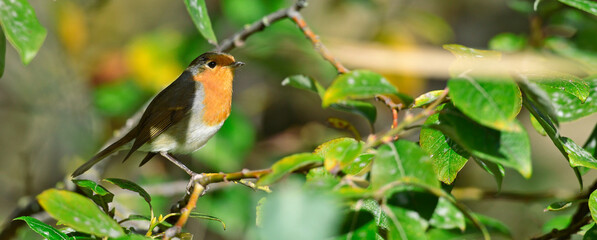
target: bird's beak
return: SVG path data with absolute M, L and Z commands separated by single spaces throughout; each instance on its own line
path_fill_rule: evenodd
M 231 63 L 229 66 L 233 68 L 241 67 L 241 66 L 245 65 L 245 63 L 238 61 Z

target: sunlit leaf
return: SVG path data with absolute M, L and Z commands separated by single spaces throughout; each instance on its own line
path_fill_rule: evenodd
M 310 77 L 303 75 L 294 75 L 286 78 L 281 82 L 282 86 L 291 86 L 299 89 L 308 90 L 318 94 L 322 98 L 325 92 L 325 88 L 316 80 Z
M 72 192 L 54 189 L 49 189 L 37 196 L 38 201 L 44 210 L 54 218 L 63 224 L 69 226 L 78 231 L 87 233 L 103 237 L 108 237 L 115 238 L 124 235 L 122 228 L 111 218 L 100 210 L 92 201 L 78 194 Z
M 578 98 L 571 94 L 554 88 L 544 87 L 543 88 L 553 103 L 557 117 L 561 121 L 572 121 L 592 114 L 597 112 L 597 75 L 585 78 L 585 80 L 588 85 L 590 90 L 585 102 L 583 104 Z
M 36 219 L 32 217 L 27 216 L 23 216 L 21 217 L 16 218 L 13 220 L 20 220 L 25 221 L 30 228 L 45 238 L 49 240 L 67 240 L 72 239 L 57 229 Z
M 434 90 L 421 95 L 414 99 L 414 102 L 408 107 L 411 108 L 419 108 L 427 105 L 432 103 L 437 100 L 440 96 L 444 94 L 444 90 Z
M 544 209 L 544 211 L 558 211 L 570 208 L 573 204 L 573 202 L 571 201 L 558 201 L 560 202 L 555 202 L 550 204 L 549 206 Z
M 570 139 L 566 137 L 561 137 L 560 140 L 562 142 L 564 149 L 568 155 L 568 158 L 571 166 L 576 167 L 580 166 L 595 169 L 597 169 L 597 159 L 590 153 L 578 145 Z
M 374 160 L 371 172 L 371 189 L 378 189 L 393 182 L 407 179 L 422 184 L 432 187 L 440 187 L 434 172 L 432 164 L 426 153 L 415 143 L 403 140 L 398 141 L 386 144 L 378 148 L 376 156 Z
M 320 145 L 313 153 L 317 155 L 324 159 L 324 166 L 326 170 L 334 174 L 343 169 L 352 163 L 358 157 L 361 152 L 363 143 L 356 140 L 352 138 L 339 138 L 327 142 Z
M 561 2 L 565 4 L 576 8 L 592 14 L 597 16 L 597 2 L 592 1 L 588 0 L 558 0 Z
M 448 83 L 449 91 L 453 104 L 470 118 L 485 126 L 498 130 L 509 131 L 519 131 L 522 129 L 513 121 L 520 111 L 522 104 L 521 93 L 517 85 L 510 79 L 495 79 L 475 78 L 468 76 L 461 76 L 463 77 L 450 79 Z
M 413 239 L 418 239 L 423 240 L 427 239 L 425 232 L 426 225 L 424 220 L 415 212 L 400 207 L 390 206 L 384 206 L 382 208 L 388 217 L 388 239 L 404 240 Z
M 531 124 L 533 127 L 540 135 L 545 136 L 547 135 L 545 131 L 541 125 L 538 121 L 533 115 L 529 115 Z
M 437 179 L 447 184 L 451 184 L 460 170 L 464 167 L 470 156 L 470 154 L 455 142 L 438 130 L 430 128 L 423 128 L 420 132 L 419 141 L 422 149 L 428 153 L 433 163 L 433 168 L 437 175 Z M 432 115 L 425 121 L 425 125 L 438 124 L 439 122 L 439 114 L 437 113 Z M 441 110 L 441 107 L 436 110 Z
M 593 221 L 597 222 L 597 190 L 596 190 L 592 192 L 589 197 L 589 201 L 588 203 L 592 218 L 593 218 Z
M 366 70 L 355 70 L 340 75 L 335 79 L 331 85 L 326 91 L 322 99 L 322 106 L 327 107 L 335 103 L 341 103 L 345 100 L 354 99 L 359 99 L 372 98 L 379 94 L 397 94 L 398 92 L 396 88 L 388 82 L 386 78 L 377 73 Z
M 216 45 L 217 41 L 216 37 L 212 28 L 211 22 L 208 14 L 206 5 L 204 0 L 184 0 L 187 10 L 197 28 L 203 37 L 207 39 L 211 44 Z
M 559 72 L 551 71 L 547 71 L 540 74 L 526 74 L 527 78 L 545 89 L 545 88 L 549 88 L 553 91 L 565 92 L 577 97 L 583 104 L 589 95 L 590 90 L 591 90 L 587 82 L 587 81 L 573 75 Z
M 8 40 L 15 48 L 20 55 L 23 63 L 27 64 L 34 58 L 42 44 L 46 36 L 47 31 L 44 27 L 40 25 L 36 16 L 34 10 L 26 0 L 0 0 L 0 21 L 5 35 Z
M 520 132 L 500 131 L 482 126 L 468 118 L 458 110 L 451 105 L 447 105 L 440 111 L 439 118 L 439 124 L 429 126 L 441 131 L 474 156 L 479 158 L 497 163 L 514 169 L 521 173 L 526 178 L 530 177 L 532 171 L 531 167 L 530 148 L 530 144 L 528 135 L 518 122 L 513 119 L 513 123 L 518 125 Z
M 288 156 L 276 162 L 271 168 L 272 172 L 263 176 L 258 180 L 257 184 L 262 186 L 265 185 L 269 185 L 277 181 L 293 171 L 312 164 L 317 164 L 323 162 L 323 158 L 317 154 L 309 153 L 301 153 Z
M 430 219 L 429 223 L 433 226 L 437 228 L 450 229 L 457 228 L 463 231 L 465 230 L 466 224 L 465 218 L 461 211 L 454 206 L 454 205 L 444 198 L 440 198 L 431 219 Z

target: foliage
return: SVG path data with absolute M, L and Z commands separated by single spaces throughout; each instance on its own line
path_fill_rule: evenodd
M 378 108 L 371 101 L 377 98 L 388 99 L 389 111 L 403 111 L 406 117 L 394 120 L 395 124 L 365 139 L 345 137 L 329 140 L 310 150 L 282 157 L 267 170 L 256 175 L 257 182 L 243 183 L 255 189 L 266 189 L 270 185 L 291 183 L 260 200 L 255 213 L 261 239 L 460 239 L 466 237 L 488 239 L 492 236 L 509 236 L 510 232 L 501 222 L 473 212 L 454 197 L 450 188 L 467 162 L 474 162 L 494 178 L 499 188 L 505 175 L 505 168 L 511 168 L 527 179 L 533 174 L 529 134 L 517 118 L 521 111 L 529 111 L 535 130 L 550 138 L 577 177 L 582 190 L 582 175 L 591 169 L 597 169 L 597 126 L 583 147 L 560 133 L 559 124 L 581 118 L 596 112 L 597 83 L 596 54 L 579 47 L 578 39 L 546 35 L 538 42 L 521 35 L 503 33 L 488 42 L 491 50 L 475 49 L 453 43 L 443 47 L 455 56 L 446 88 L 415 96 L 404 94 L 382 74 L 366 69 L 349 71 L 337 75 L 326 88 L 317 78 L 300 74 L 286 77 L 281 84 L 314 93 L 321 99 L 321 107 L 354 113 L 364 118 L 372 127 L 377 119 Z M 47 190 L 36 197 L 44 210 L 66 228 L 58 229 L 30 217 L 16 218 L 27 223 L 31 229 L 48 239 L 80 239 L 92 237 L 118 239 L 149 239 L 159 237 L 173 224 L 166 221 L 181 214 L 153 216 L 152 195 L 130 180 L 110 178 L 105 181 L 138 194 L 149 205 L 149 214 L 130 215 L 118 221 L 113 207 L 114 195 L 100 184 L 87 180 L 73 180 L 84 195 L 54 188 Z M 20 53 L 24 63 L 31 61 L 46 34 L 25 0 L 0 1 L 0 19 L 6 38 Z M 519 66 L 488 75 L 482 70 L 491 64 L 498 64 L 513 53 L 525 50 L 542 51 L 577 62 L 583 71 L 571 73 L 553 70 L 534 72 Z M 595 235 L 597 218 L 597 190 L 591 188 L 593 192 L 581 199 L 558 201 L 546 207 L 546 211 L 558 211 L 584 204 L 588 206 L 586 216 L 591 216 L 585 235 L 586 239 Z M 204 0 L 184 0 L 187 10 L 202 36 L 211 44 L 218 44 Z M 597 15 L 597 4 L 587 0 L 559 0 L 564 4 L 589 14 Z M 252 145 L 255 132 L 247 130 L 250 139 L 246 145 L 229 147 L 235 152 L 227 155 L 227 159 L 240 158 Z M 401 139 L 402 134 L 422 122 L 418 142 Z M 122 222 L 144 220 L 148 228 L 140 229 L 125 228 Z M 305 179 L 285 181 L 293 172 L 305 175 Z M 223 223 L 219 218 L 203 214 L 190 215 Z M 97 92 L 100 104 L 110 98 L 108 93 Z M 23 31 L 31 32 L 26 39 L 19 38 Z M 244 124 L 233 115 L 232 124 Z M 191 234 L 182 232 L 177 236 L 187 239 Z M 255 19 L 249 14 L 238 19 Z M 239 12 L 238 8 L 228 8 L 228 12 Z M 9 18 L 13 10 L 18 17 Z M 137 234 L 139 230 L 147 231 L 145 235 Z M 536 1 L 536 8 L 541 9 L 540 1 Z M 229 143 L 237 143 L 242 140 L 232 139 Z M 282 218 L 290 218 L 290 225 Z M 126 111 L 126 106 L 116 112 Z M 224 3 L 233 6 L 230 0 Z

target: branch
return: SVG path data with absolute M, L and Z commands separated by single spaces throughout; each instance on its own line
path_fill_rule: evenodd
M 308 40 L 310 40 L 314 47 L 324 59 L 331 63 L 337 70 L 339 74 L 348 72 L 348 69 L 343 66 L 331 53 L 323 44 L 320 40 L 319 36 L 315 35 L 313 31 L 309 28 L 302 16 L 298 11 L 289 11 L 287 14 L 295 23 L 301 30 Z
M 286 18 L 289 18 L 289 13 L 293 12 L 297 12 L 307 6 L 306 0 L 297 0 L 297 2 L 288 8 L 279 10 L 264 17 L 260 20 L 250 25 L 243 30 L 234 34 L 233 36 L 222 41 L 221 45 L 215 49 L 218 51 L 223 52 L 228 52 L 235 48 L 243 46 L 246 39 L 250 36 L 257 32 L 260 32 L 273 23 Z

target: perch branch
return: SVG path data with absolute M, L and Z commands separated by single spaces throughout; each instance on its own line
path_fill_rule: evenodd
M 290 12 L 297 12 L 307 6 L 306 0 L 298 0 L 297 2 L 288 8 L 279 10 L 268 15 L 264 17 L 260 20 L 253 23 L 241 31 L 237 32 L 233 36 L 222 41 L 222 42 L 216 50 L 222 52 L 228 52 L 235 48 L 243 46 L 247 38 L 257 32 L 263 31 L 267 27 L 273 23 L 284 19 L 288 18 Z

